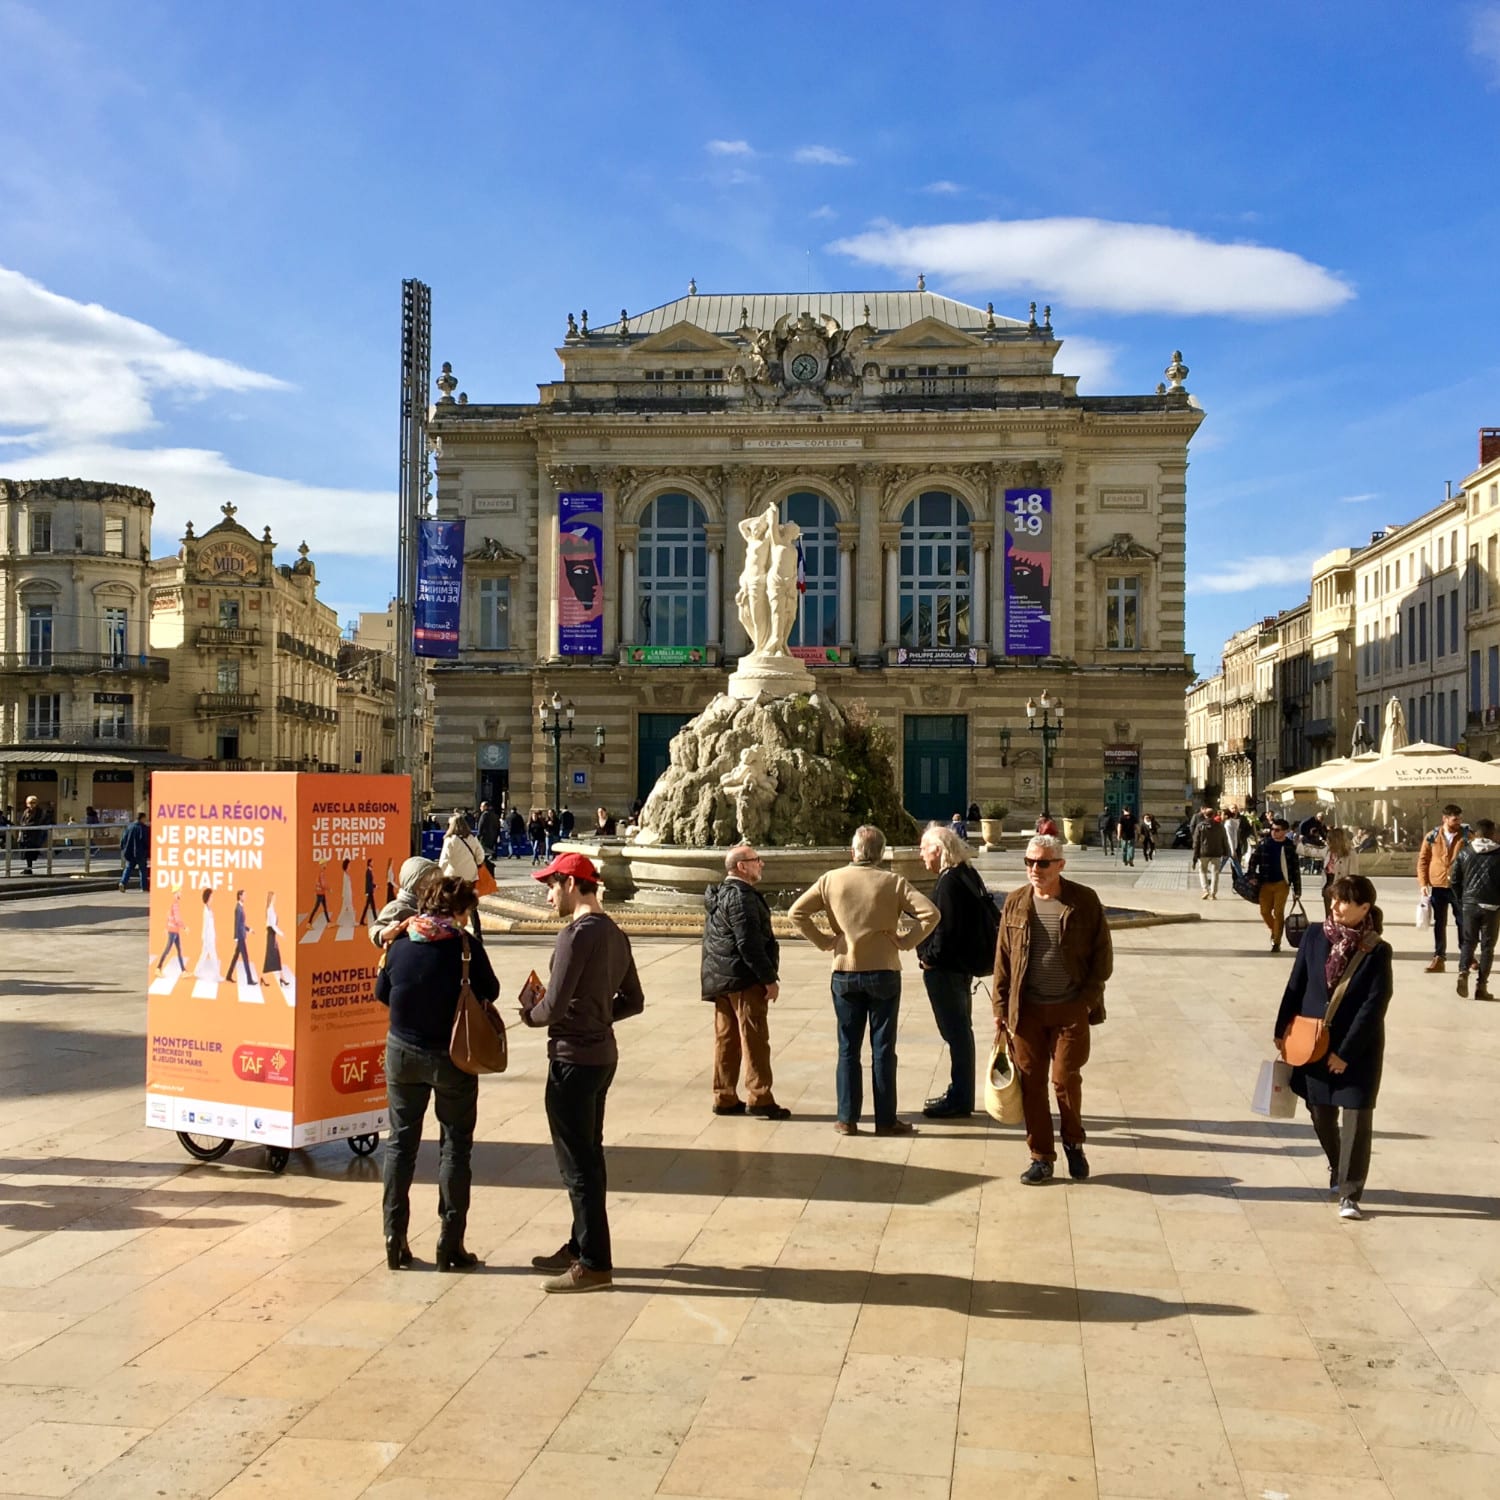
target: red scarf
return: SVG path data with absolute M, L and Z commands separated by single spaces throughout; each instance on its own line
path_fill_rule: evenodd
M 1324 921 L 1323 930 L 1329 942 L 1329 955 L 1325 963 L 1325 982 L 1330 996 L 1366 934 L 1373 931 L 1372 913 L 1367 913 L 1365 918 L 1357 927 L 1348 927 L 1336 922 L 1331 915 Z

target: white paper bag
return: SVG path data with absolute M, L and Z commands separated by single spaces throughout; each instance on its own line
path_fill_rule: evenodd
M 1432 917 L 1430 895 L 1421 895 L 1416 904 L 1414 924 L 1417 930 L 1423 930 L 1431 927 Z
M 1292 1067 L 1278 1058 L 1265 1060 L 1261 1065 L 1252 1101 L 1252 1111 L 1265 1117 L 1285 1119 L 1295 1117 L 1296 1097 L 1290 1086 Z

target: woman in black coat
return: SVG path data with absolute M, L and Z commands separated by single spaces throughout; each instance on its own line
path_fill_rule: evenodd
M 1293 1068 L 1290 1088 L 1306 1102 L 1330 1168 L 1330 1190 L 1339 1193 L 1341 1218 L 1363 1218 L 1359 1205 L 1368 1172 L 1373 1130 L 1373 1114 L 1382 1075 L 1385 1013 L 1392 995 L 1392 949 L 1380 936 L 1382 921 L 1373 884 L 1363 876 L 1342 876 L 1330 888 L 1330 916 L 1322 925 L 1310 927 L 1302 939 L 1274 1026 L 1278 1050 L 1283 1050 L 1285 1035 L 1297 1015 L 1323 1019 L 1340 981 L 1358 963 L 1328 1029 L 1328 1048 L 1321 1060 Z
M 478 1079 L 452 1063 L 449 1046 L 459 1000 L 465 946 L 468 950 L 470 985 L 479 1000 L 495 1001 L 500 988 L 482 944 L 463 930 L 478 903 L 472 884 L 454 876 L 429 881 L 420 897 L 418 913 L 385 932 L 385 950 L 376 979 L 376 998 L 390 1008 L 386 1056 L 389 1132 L 384 1161 L 384 1229 L 388 1268 L 399 1271 L 413 1264 L 407 1238 L 410 1215 L 409 1197 L 428 1103 L 432 1099 L 441 1132 L 438 1178 L 440 1225 L 435 1258 L 439 1271 L 462 1271 L 478 1265 L 478 1259 L 463 1247 L 472 1178 L 471 1155 L 477 1112 Z

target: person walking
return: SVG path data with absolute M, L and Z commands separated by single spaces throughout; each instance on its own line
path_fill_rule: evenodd
M 1246 868 L 1247 875 L 1259 882 L 1258 903 L 1262 920 L 1270 932 L 1272 953 L 1280 952 L 1288 893 L 1301 897 L 1301 873 L 1294 847 L 1288 839 L 1289 824 L 1285 818 L 1272 819 L 1270 833 L 1259 842 L 1252 854 Z
M 234 910 L 234 948 L 225 978 L 226 982 L 233 981 L 236 963 L 242 964 L 243 982 L 249 986 L 256 982 L 248 956 L 248 938 L 253 930 L 249 925 L 244 906 L 244 891 L 236 891 L 236 904 Z
M 833 955 L 831 988 L 839 1035 L 836 1133 L 858 1135 L 863 1093 L 862 1052 L 866 1027 L 870 1032 L 875 1134 L 886 1136 L 912 1134 L 913 1125 L 897 1118 L 896 1036 L 901 990 L 900 953 L 916 948 L 939 922 L 938 908 L 903 878 L 881 868 L 886 843 L 881 829 L 863 824 L 852 836 L 849 865 L 824 875 L 794 901 L 788 916 L 801 935 L 816 947 Z M 824 932 L 813 919 L 822 912 L 832 931 Z
M 1054 1176 L 1056 1152 L 1048 1090 L 1049 1075 L 1057 1101 L 1061 1139 L 1072 1179 L 1089 1177 L 1082 1112 L 1081 1070 L 1091 1055 L 1091 1028 L 1105 1020 L 1104 988 L 1113 971 L 1112 942 L 1101 903 L 1092 889 L 1063 878 L 1066 856 L 1061 840 L 1037 836 L 1030 841 L 1024 858 L 1027 883 L 1008 896 L 1002 909 L 992 991 L 997 1044 L 1006 1042 L 1020 1082 L 1030 1163 L 1020 1179 L 1026 1185 L 1044 1184 Z
M 945 1092 L 926 1101 L 923 1112 L 929 1118 L 967 1117 L 974 1112 L 975 1050 L 972 1017 L 973 978 L 992 973 L 999 913 L 972 861 L 971 851 L 944 827 L 934 824 L 923 833 L 918 850 L 925 868 L 937 877 L 931 897 L 941 920 L 916 951 L 938 1033 L 949 1049 L 950 1081 Z
M 703 935 L 700 970 L 702 998 L 714 1005 L 713 1112 L 717 1115 L 751 1115 L 774 1120 L 790 1119 L 791 1111 L 774 1100 L 767 1006 L 779 996 L 779 944 L 773 933 L 769 905 L 758 889 L 765 863 L 751 845 L 738 845 L 725 855 L 726 880 L 705 890 L 706 917 Z M 737 1095 L 743 1058 L 748 1103 Z
M 477 878 L 479 867 L 485 862 L 483 846 L 471 831 L 467 818 L 456 812 L 450 818 L 441 847 L 438 863 L 444 875 L 457 878 L 472 885 Z
M 149 831 L 146 811 L 141 811 L 122 836 L 120 848 L 124 868 L 119 883 L 121 893 L 127 889 L 133 872 L 138 874 L 141 892 L 148 891 Z
M 1108 856 L 1113 856 L 1116 849 L 1116 815 L 1113 809 L 1106 805 L 1099 815 L 1097 825 L 1102 850 Z
M 519 807 L 513 806 L 508 816 L 507 829 L 511 858 L 521 858 L 521 846 L 526 840 L 527 831 L 526 820 L 520 811 Z
M 1245 849 L 1250 837 L 1249 825 L 1236 807 L 1232 806 L 1223 813 L 1222 823 L 1229 850 L 1228 857 L 1236 864 L 1242 863 Z
M 1419 848 L 1416 876 L 1421 894 L 1430 900 L 1434 955 L 1424 972 L 1441 974 L 1445 969 L 1448 911 L 1453 909 L 1456 939 L 1461 948 L 1464 936 L 1460 913 L 1452 901 L 1450 886 L 1450 870 L 1470 837 L 1470 829 L 1461 821 L 1462 808 L 1451 803 L 1443 807 L 1440 824 L 1425 835 Z
M 546 822 L 541 809 L 533 809 L 527 824 L 527 837 L 532 847 L 532 862 L 535 867 L 547 863 L 546 832 Z
M 1145 863 L 1152 863 L 1157 845 L 1159 828 L 1156 818 L 1151 813 L 1146 813 L 1141 816 L 1140 827 L 1140 847 Z
M 1202 820 L 1193 836 L 1192 852 L 1201 883 L 1203 900 L 1216 899 L 1220 875 L 1224 861 L 1230 857 L 1230 847 L 1223 823 L 1211 817 Z
M 36 796 L 27 796 L 18 821 L 22 831 L 19 842 L 25 864 L 25 873 L 29 877 L 34 874 L 33 866 L 39 850 L 45 845 L 46 838 L 45 829 L 47 814 Z
M 1274 1034 L 1278 1051 L 1285 1055 L 1287 1035 L 1295 1018 L 1305 1016 L 1327 1024 L 1327 1051 L 1318 1059 L 1293 1068 L 1289 1087 L 1307 1103 L 1315 1132 L 1329 1164 L 1329 1189 L 1340 1197 L 1340 1218 L 1358 1220 L 1364 1217 L 1360 1205 L 1370 1164 L 1374 1112 L 1383 1069 L 1384 1019 L 1392 993 L 1392 948 L 1381 936 L 1383 924 L 1373 884 L 1364 876 L 1342 876 L 1332 884 L 1330 916 L 1321 924 L 1309 927 L 1302 940 L 1278 1010 Z
M 390 1125 L 383 1167 L 383 1226 L 388 1269 L 401 1270 L 414 1264 L 409 1244 L 410 1196 L 428 1103 L 432 1101 L 440 1129 L 438 1177 L 439 1230 L 435 1258 L 439 1272 L 468 1271 L 481 1263 L 464 1245 L 471 1192 L 473 1139 L 477 1116 L 478 1078 L 458 1068 L 450 1058 L 450 1043 L 463 981 L 466 977 L 477 999 L 491 1002 L 498 998 L 500 987 L 482 943 L 462 930 L 477 901 L 471 883 L 441 874 L 424 886 L 417 914 L 405 918 L 391 936 L 376 975 L 375 997 L 390 1010 L 385 1067 Z
M 1500 844 L 1496 840 L 1496 824 L 1490 819 L 1481 819 L 1474 825 L 1473 834 L 1453 864 L 1450 876 L 1450 890 L 1460 931 L 1460 968 L 1455 989 L 1460 999 L 1469 997 L 1469 971 L 1477 956 L 1478 977 L 1475 1000 L 1493 1001 L 1488 982 L 1492 968 L 1497 934 L 1500 930 Z
M 573 838 L 576 827 L 576 816 L 569 807 L 563 807 L 560 812 L 558 818 L 558 837 L 563 840 L 569 840 Z
M 1123 864 L 1127 866 L 1133 866 L 1136 848 L 1137 822 L 1131 807 L 1123 807 L 1117 819 L 1117 833 Z
M 1322 893 L 1326 919 L 1331 909 L 1331 886 L 1339 877 L 1358 873 L 1359 856 L 1355 850 L 1349 830 L 1343 827 L 1334 827 L 1327 830 L 1326 839 L 1326 856 L 1324 862 L 1324 883 Z
M 502 827 L 501 820 L 488 800 L 481 801 L 475 833 L 483 851 L 483 862 L 492 874 L 498 845 L 500 840 Z
M 557 937 L 546 994 L 523 1005 L 522 1018 L 528 1026 L 547 1026 L 549 1064 L 544 1104 L 559 1170 L 574 1211 L 570 1239 L 553 1255 L 533 1257 L 532 1267 L 558 1273 L 542 1283 L 544 1292 L 588 1292 L 612 1285 L 612 1245 L 607 1213 L 607 1177 L 603 1138 L 606 1098 L 619 1062 L 613 1021 L 640 1012 L 645 1003 L 629 940 L 600 906 L 597 867 L 583 854 L 560 854 L 533 876 L 547 885 L 549 905 L 567 924 Z

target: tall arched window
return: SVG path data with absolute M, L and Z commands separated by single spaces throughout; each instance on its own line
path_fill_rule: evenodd
M 900 552 L 900 645 L 918 649 L 964 647 L 970 643 L 970 576 L 971 554 L 970 515 L 962 501 L 946 491 L 926 491 L 911 502 L 903 513 Z
M 696 500 L 679 492 L 655 496 L 642 513 L 638 535 L 638 602 L 641 642 L 655 646 L 703 646 L 707 636 L 707 556 L 704 512 Z
M 802 530 L 803 570 L 806 586 L 799 603 L 798 617 L 789 644 L 804 647 L 834 647 L 838 645 L 838 541 L 836 528 L 837 514 L 828 500 L 814 492 L 794 492 L 783 500 L 780 507 L 782 521 L 796 523 Z

